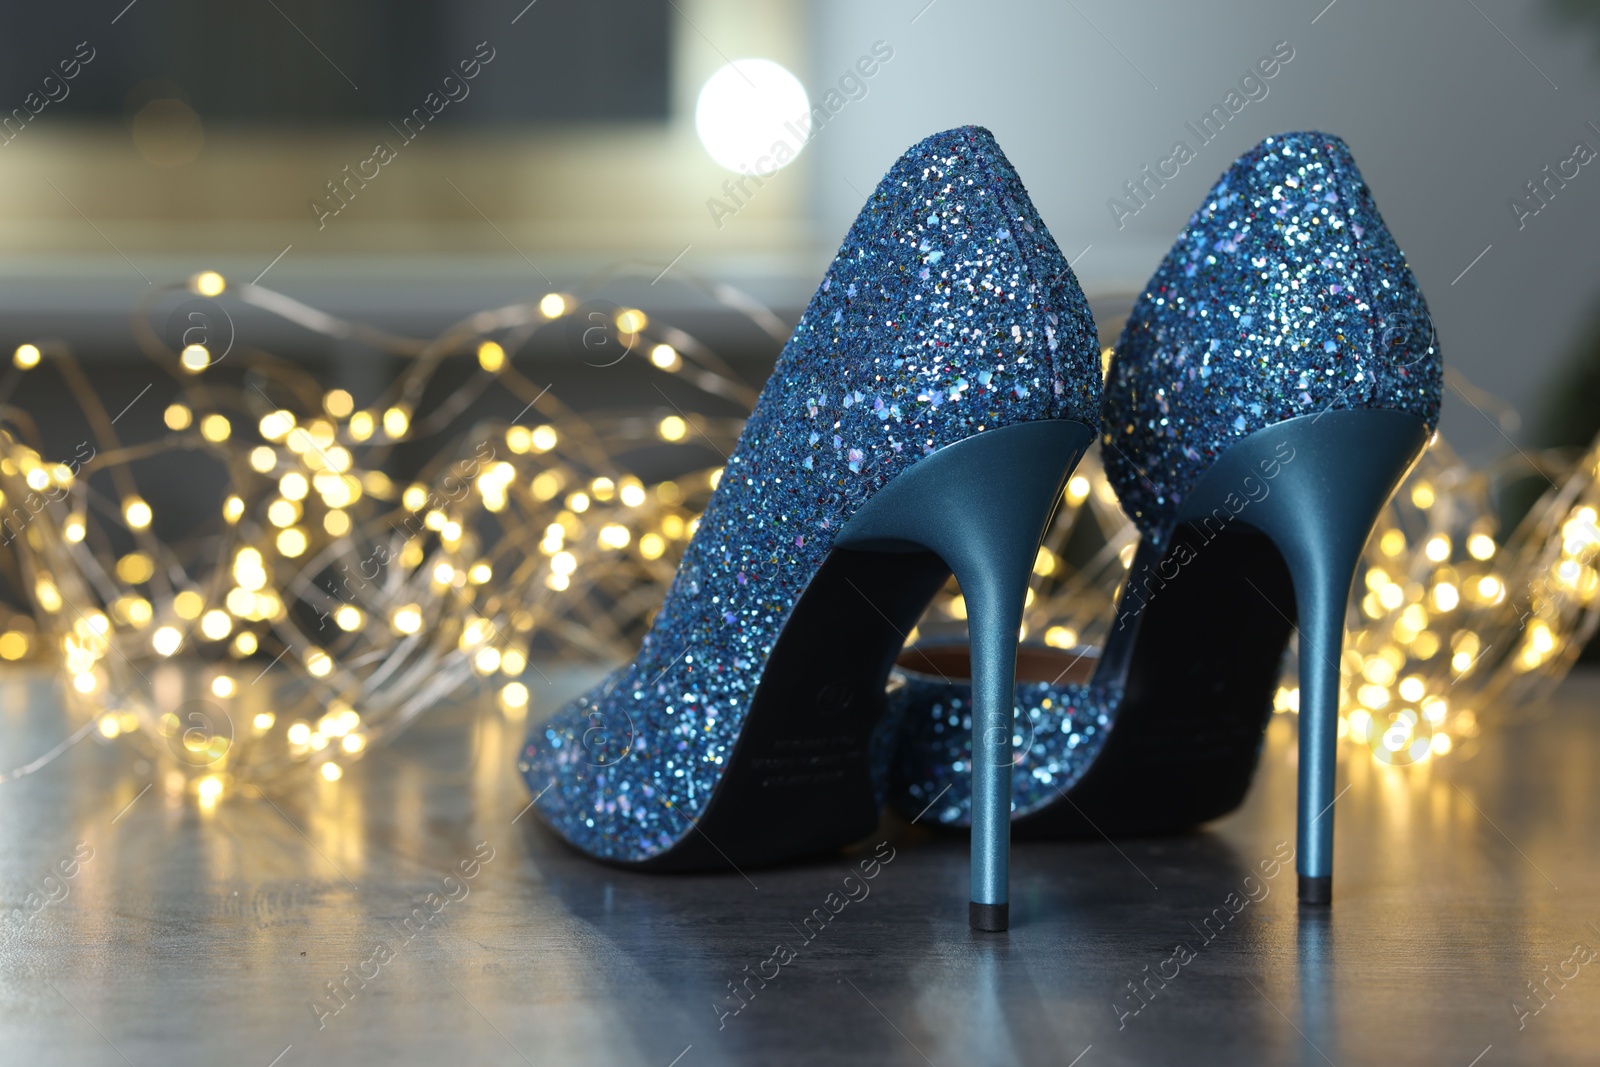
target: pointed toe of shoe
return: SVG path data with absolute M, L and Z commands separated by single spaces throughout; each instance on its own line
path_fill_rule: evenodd
M 640 745 L 637 719 L 628 711 L 623 696 L 633 688 L 626 684 L 631 667 L 615 672 L 592 690 L 566 704 L 547 721 L 530 729 L 516 765 L 534 799 L 534 808 L 542 821 L 571 845 L 590 856 L 620 862 L 641 862 L 671 847 L 679 836 L 672 827 L 672 812 L 662 804 L 660 791 L 647 779 L 641 780 L 631 760 Z

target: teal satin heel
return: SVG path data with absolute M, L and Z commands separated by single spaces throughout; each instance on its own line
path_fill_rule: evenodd
M 840 533 L 835 545 L 863 551 L 933 551 L 953 573 L 966 601 L 973 667 L 971 892 L 968 921 L 974 930 L 1003 931 L 1009 926 L 1009 841 L 1011 797 L 1013 692 L 1018 639 L 1030 576 L 1040 543 L 1070 474 L 1094 437 L 1093 428 L 1071 420 L 1048 420 L 999 429 L 956 443 L 929 456 L 870 500 Z
M 1425 448 L 1431 432 L 1421 418 L 1401 412 L 1369 409 L 1332 411 L 1295 418 L 1252 434 L 1227 450 L 1199 482 L 1178 513 L 1179 521 L 1200 527 L 1242 508 L 1241 520 L 1268 536 L 1286 564 L 1293 586 L 1293 615 L 1297 620 L 1300 699 L 1299 722 L 1298 874 L 1300 900 L 1312 905 L 1331 901 L 1333 818 L 1342 641 L 1352 582 L 1371 529 L 1389 498 Z M 1265 487 L 1267 471 L 1277 472 L 1268 494 L 1253 500 L 1250 486 Z

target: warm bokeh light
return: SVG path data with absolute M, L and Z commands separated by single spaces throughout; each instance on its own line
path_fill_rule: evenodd
M 141 497 L 131 496 L 124 499 L 123 506 L 123 514 L 128 526 L 135 530 L 142 530 L 148 528 L 152 520 L 153 515 L 151 507 Z
M 497 373 L 505 364 L 505 352 L 501 345 L 493 341 L 484 341 L 477 347 L 477 358 L 482 369 L 490 373 Z
M 90 468 L 0 434 L 0 487 L 8 510 L 30 493 L 66 494 L 13 537 L 11 551 L 25 557 L 26 613 L 0 607 L 0 659 L 56 663 L 76 727 L 184 766 L 156 772 L 167 793 L 213 804 L 269 783 L 333 781 L 423 710 L 475 684 L 491 697 L 497 728 L 530 716 L 546 658 L 627 658 L 646 629 L 725 470 L 703 466 L 707 454 L 731 454 L 740 426 L 723 405 L 754 393 L 720 371 L 717 354 L 667 321 L 660 308 L 619 307 L 595 320 L 637 341 L 653 372 L 676 374 L 667 406 L 580 417 L 510 365 L 539 328 L 558 338 L 585 297 L 551 293 L 474 317 L 385 389 L 360 378 L 364 411 L 348 390 L 250 365 L 243 395 L 213 374 L 169 375 L 177 395 L 148 401 L 171 432 L 134 458 L 106 449 Z M 1600 451 L 1591 450 L 1518 529 L 1502 531 L 1485 482 L 1440 445 L 1424 457 L 1380 519 L 1354 580 L 1352 621 L 1343 650 L 1340 738 L 1384 774 L 1470 755 L 1502 741 L 1488 729 L 1511 698 L 1537 693 L 1565 670 L 1600 597 Z M 1045 544 L 1034 554 L 1022 638 L 1077 656 L 1103 643 L 1138 541 L 1096 456 L 1091 454 L 1070 477 Z M 910 634 L 960 633 L 969 608 L 952 582 Z M 144 480 L 163 449 L 186 452 L 215 472 L 176 486 Z M 450 410 L 463 394 L 428 385 L 431 365 L 449 366 L 501 407 Z M 1301 698 L 1292 655 L 1270 698 L 1280 729 L 1293 729 Z M 718 398 L 711 408 L 677 396 L 694 387 Z M 17 366 L 43 358 L 37 347 L 21 346 Z M 814 542 L 811 528 L 795 525 L 795 548 Z M 1553 478 L 1571 457 L 1542 455 Z M 192 493 L 199 506 L 173 508 L 174 493 Z

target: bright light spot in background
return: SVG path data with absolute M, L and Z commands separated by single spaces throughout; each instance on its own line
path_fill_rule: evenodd
M 810 132 L 809 98 L 802 83 L 784 67 L 770 59 L 740 59 L 716 71 L 701 88 L 696 107 L 696 130 L 707 152 L 720 165 L 735 172 L 744 169 L 766 176 L 788 163 L 798 154 Z M 779 142 L 787 146 L 787 151 L 773 152 Z

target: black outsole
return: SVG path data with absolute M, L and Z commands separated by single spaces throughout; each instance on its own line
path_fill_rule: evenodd
M 1185 565 L 1156 570 L 1172 577 L 1148 589 L 1131 653 L 1125 693 L 1102 751 L 1067 797 L 1012 822 L 1017 839 L 1065 838 L 1161 834 L 1191 829 L 1235 810 L 1246 796 L 1261 750 L 1275 686 L 1294 616 L 1293 587 L 1282 558 L 1266 536 L 1240 525 L 1209 539 L 1193 527 L 1179 526 L 1162 561 L 1189 558 Z
M 871 739 L 885 708 L 885 685 L 895 657 L 908 633 L 951 573 L 941 559 L 930 552 L 888 553 L 835 549 L 798 600 L 771 653 L 734 750 L 710 803 L 691 831 L 666 852 L 646 860 L 617 866 L 654 871 L 688 871 L 764 865 L 798 860 L 836 850 L 868 835 L 877 827 L 879 806 L 871 776 Z

